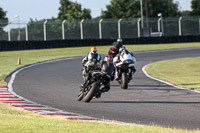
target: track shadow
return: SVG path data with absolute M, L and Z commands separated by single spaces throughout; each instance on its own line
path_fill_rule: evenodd
M 168 85 L 130 85 L 129 83 L 128 87 L 141 87 L 145 88 L 150 87 L 171 87 Z M 110 85 L 113 86 L 120 87 L 120 85 Z
M 184 91 L 181 89 L 175 89 L 165 88 L 167 89 L 161 88 L 130 88 L 130 87 L 126 90 L 130 90 L 134 91 L 132 90 L 141 91 L 168 91 L 166 92 L 175 91 Z
M 151 91 L 159 91 L 157 90 L 162 91 L 184 91 L 182 89 L 172 88 L 171 86 L 167 85 L 130 85 L 129 84 L 128 89 L 122 89 L 125 90 L 137 90 L 146 91 L 144 90 Z M 121 88 L 120 85 L 111 85 L 111 87 L 117 87 Z
M 200 104 L 200 102 L 186 102 L 172 101 L 92 101 L 95 103 L 118 103 L 116 104 L 121 103 L 126 103 L 141 104 Z

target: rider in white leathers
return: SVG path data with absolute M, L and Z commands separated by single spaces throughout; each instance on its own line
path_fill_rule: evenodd
M 129 54 L 126 56 L 130 56 L 126 58 L 128 58 L 132 59 L 135 64 L 136 60 L 135 57 L 132 52 L 130 52 L 123 46 L 119 49 L 119 53 L 114 57 L 113 62 L 113 63 L 115 67 L 115 80 L 118 80 L 119 78 L 118 70 L 117 69 L 116 64 L 120 62 L 120 58 L 122 50 L 123 51 L 125 51 Z M 134 66 L 132 71 L 134 75 L 135 71 L 136 73 L 136 69 Z
M 86 57 L 83 58 L 82 62 L 82 66 L 83 70 L 82 75 L 84 79 L 84 83 L 80 86 L 83 87 L 87 84 L 87 82 L 90 78 L 91 76 L 90 71 L 95 70 L 100 70 L 100 66 L 99 64 L 101 60 L 101 56 L 97 51 L 96 47 L 94 46 L 92 47 L 91 48 L 91 52 L 88 53 Z

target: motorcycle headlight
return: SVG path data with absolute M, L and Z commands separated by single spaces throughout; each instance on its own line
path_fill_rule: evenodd
M 123 61 L 125 62 L 123 63 L 130 64 L 134 62 L 130 60 L 126 60 L 127 61 Z

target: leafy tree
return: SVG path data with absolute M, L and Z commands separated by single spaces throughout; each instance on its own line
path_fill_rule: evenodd
M 68 20 L 81 19 L 91 19 L 91 14 L 90 16 L 91 11 L 90 10 L 85 8 L 83 10 L 81 6 L 81 5 L 76 2 L 73 2 L 69 0 L 60 0 L 60 2 L 61 6 L 60 6 L 58 15 L 58 19 L 64 20 L 64 19 Z
M 7 25 L 8 23 L 8 18 L 6 16 L 6 11 L 4 11 L 0 6 L 0 40 L 6 40 L 7 38 L 7 34 L 4 33 L 6 33 L 3 29 L 3 27 Z
M 111 0 L 111 4 L 106 6 L 107 10 L 103 11 L 102 12 L 101 18 L 105 19 L 110 18 L 136 18 L 140 16 L 140 3 L 135 0 Z
M 191 1 L 191 5 L 192 11 L 190 13 L 191 16 L 200 16 L 200 0 L 193 0 Z
M 188 17 L 186 16 L 190 16 L 191 11 L 182 11 L 181 13 L 183 14 L 180 16 Z
M 0 20 L 8 20 L 8 18 L 6 16 L 6 11 L 4 11 L 0 6 Z
M 71 38 L 75 39 L 79 39 L 77 37 L 81 38 L 80 37 L 80 20 L 83 19 L 90 19 L 92 18 L 90 14 L 91 12 L 90 10 L 86 8 L 82 9 L 82 7 L 79 3 L 70 1 L 71 0 L 60 0 L 60 5 L 58 16 L 58 20 L 68 20 L 65 23 L 65 38 L 67 39 Z M 86 31 L 85 29 L 84 32 Z
M 101 18 L 136 18 L 140 17 L 141 13 L 140 6 L 140 1 L 138 0 L 111 0 L 111 4 L 106 6 L 107 10 L 102 12 Z M 149 17 L 157 17 L 158 12 L 159 13 L 162 13 L 164 17 L 169 17 L 180 16 L 181 14 L 178 8 L 179 6 L 179 4 L 178 3 L 174 3 L 174 0 L 144 0 L 142 1 L 143 5 L 143 11 L 145 14 L 145 2 L 148 2 L 148 11 Z
M 159 13 L 162 13 L 163 17 L 174 17 L 181 16 L 181 12 L 179 10 L 179 4 L 177 1 L 175 4 L 174 0 L 148 0 L 148 7 L 149 13 L 149 17 L 157 17 L 158 12 Z

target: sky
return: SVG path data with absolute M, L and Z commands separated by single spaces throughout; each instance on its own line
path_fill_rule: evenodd
M 15 16 L 18 15 L 19 15 L 20 21 L 28 21 L 30 18 L 39 20 L 44 19 L 46 19 L 59 16 L 58 15 L 58 8 L 60 7 L 59 0 L 0 0 L 0 7 L 3 8 L 4 11 L 7 11 L 7 17 L 8 17 L 10 21 L 12 21 L 16 20 Z M 82 6 L 82 8 L 88 8 L 92 11 L 91 12 L 92 17 L 95 17 L 100 16 L 101 12 L 101 11 L 106 9 L 106 5 L 110 4 L 110 0 L 71 0 L 71 1 L 80 3 Z M 181 6 L 181 10 L 191 10 L 191 0 L 176 0 L 174 1 L 178 1 L 180 6 Z

